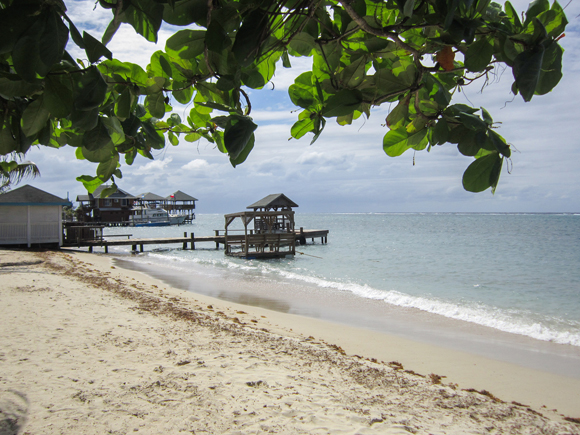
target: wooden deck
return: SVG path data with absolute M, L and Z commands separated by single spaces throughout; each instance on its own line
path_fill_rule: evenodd
M 103 247 L 107 254 L 109 246 L 131 246 L 131 251 L 137 252 L 138 248 L 140 252 L 144 252 L 144 245 L 156 245 L 167 244 L 182 245 L 182 249 L 190 249 L 195 250 L 196 243 L 215 243 L 215 249 L 219 249 L 219 245 L 225 245 L 225 238 L 223 234 L 219 234 L 221 230 L 215 230 L 215 236 L 196 237 L 192 232 L 189 236 L 185 232 L 183 237 L 157 238 L 131 238 L 132 234 L 110 235 L 104 235 L 102 239 L 87 240 L 71 243 L 65 243 L 62 247 L 87 247 L 89 252 L 93 252 L 94 247 Z M 316 238 L 320 238 L 322 243 L 327 243 L 327 239 L 329 230 L 307 230 L 301 229 L 295 231 L 295 241 L 302 245 L 310 238 L 313 244 Z M 117 238 L 115 237 L 128 237 L 126 238 Z

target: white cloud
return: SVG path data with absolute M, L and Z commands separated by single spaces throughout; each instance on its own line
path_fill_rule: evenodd
M 209 164 L 206 160 L 202 159 L 196 159 L 191 161 L 185 165 L 182 166 L 181 169 L 188 170 L 197 170 L 209 168 Z
M 136 169 L 132 171 L 133 174 L 138 175 L 151 175 L 155 176 L 160 174 L 164 172 L 167 168 L 169 164 L 173 161 L 173 157 L 168 157 L 164 159 L 154 160 L 142 166 L 140 166 Z

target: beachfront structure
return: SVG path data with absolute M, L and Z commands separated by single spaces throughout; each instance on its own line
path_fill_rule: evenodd
M 251 209 L 255 212 L 275 212 L 292 211 L 292 207 L 297 207 L 299 206 L 285 195 L 281 193 L 279 194 L 271 194 L 248 206 L 247 209 Z M 290 232 L 295 232 L 293 214 L 292 215 L 292 221 L 287 220 L 285 212 L 273 215 L 264 215 L 268 220 L 263 220 L 259 216 L 254 219 L 254 231 L 260 233 L 258 232 L 268 231 L 268 229 L 277 230 L 282 230 Z
M 79 207 L 80 213 L 79 219 L 85 222 L 122 223 L 128 222 L 132 213 L 133 202 L 139 198 L 123 190 L 118 188 L 116 192 L 107 197 L 101 197 L 103 190 L 110 187 L 110 185 L 100 185 L 92 194 L 82 195 L 78 195 L 76 201 L 80 203 Z
M 190 217 L 190 219 L 195 219 L 195 202 L 199 200 L 179 190 L 165 198 L 165 204 L 164 208 L 171 213 L 181 215 L 186 215 Z
M 25 245 L 29 248 L 33 245 L 51 245 L 62 246 L 63 242 L 62 215 L 63 206 L 72 206 L 71 202 L 29 185 L 21 187 L 0 195 L 0 245 Z
M 282 257 L 295 254 L 295 243 L 296 238 L 295 231 L 294 212 L 291 208 L 299 206 L 283 194 L 271 194 L 246 208 L 253 210 L 225 215 L 225 251 L 226 255 L 244 258 L 271 258 Z M 232 224 L 240 220 L 244 229 L 233 229 Z

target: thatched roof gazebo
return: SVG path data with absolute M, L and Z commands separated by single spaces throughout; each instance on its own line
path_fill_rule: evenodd
M 283 194 L 271 194 L 246 208 L 253 210 L 225 215 L 225 243 L 226 255 L 235 256 L 243 258 L 271 258 L 282 257 L 295 254 L 295 227 L 293 207 L 299 206 Z M 238 219 L 243 223 L 243 229 L 233 229 L 229 226 Z M 253 221 L 253 229 L 248 228 Z
M 195 219 L 195 202 L 199 200 L 195 198 L 179 190 L 165 197 L 165 209 L 173 214 L 186 215 L 190 215 L 192 219 Z

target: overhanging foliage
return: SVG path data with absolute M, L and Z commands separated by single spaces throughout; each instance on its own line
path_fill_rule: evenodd
M 256 124 L 251 119 L 251 105 L 244 88 L 261 89 L 271 80 L 277 67 L 291 67 L 291 57 L 311 56 L 312 70 L 298 76 L 288 92 L 293 103 L 302 109 L 290 133 L 296 140 L 310 133 L 314 143 L 331 117 L 343 126 L 362 116 L 369 117 L 372 106 L 395 103 L 386 120 L 388 130 L 383 139 L 383 148 L 388 156 L 398 156 L 410 149 L 419 151 L 448 143 L 456 144 L 461 154 L 475 158 L 463 175 L 463 187 L 476 193 L 497 186 L 504 159 L 511 157 L 510 145 L 495 131 L 492 117 L 485 109 L 452 103 L 453 94 L 476 81 L 485 80 L 500 64 L 512 69 L 514 79 L 512 90 L 526 101 L 551 91 L 561 78 L 562 48 L 558 43 L 568 22 L 558 2 L 535 0 L 521 17 L 507 1 L 504 8 L 488 0 L 282 0 L 98 0 L 99 6 L 111 10 L 111 21 L 101 42 L 86 32 L 80 33 L 66 13 L 63 0 L 0 0 L 0 155 L 25 154 L 32 145 L 76 147 L 76 157 L 97 163 L 96 175 L 78 177 L 90 193 L 105 181 L 121 177 L 121 160 L 130 165 L 138 154 L 153 159 L 152 151 L 179 144 L 180 137 L 191 143 L 203 138 L 228 155 L 233 167 L 245 161 L 254 145 Z M 116 59 L 106 46 L 122 23 L 128 23 L 148 41 L 156 41 L 162 22 L 184 27 L 168 39 L 164 50 L 154 52 L 147 68 Z M 88 63 L 73 59 L 65 49 L 69 40 L 85 51 Z M 194 104 L 185 121 L 172 111 L 172 104 Z

